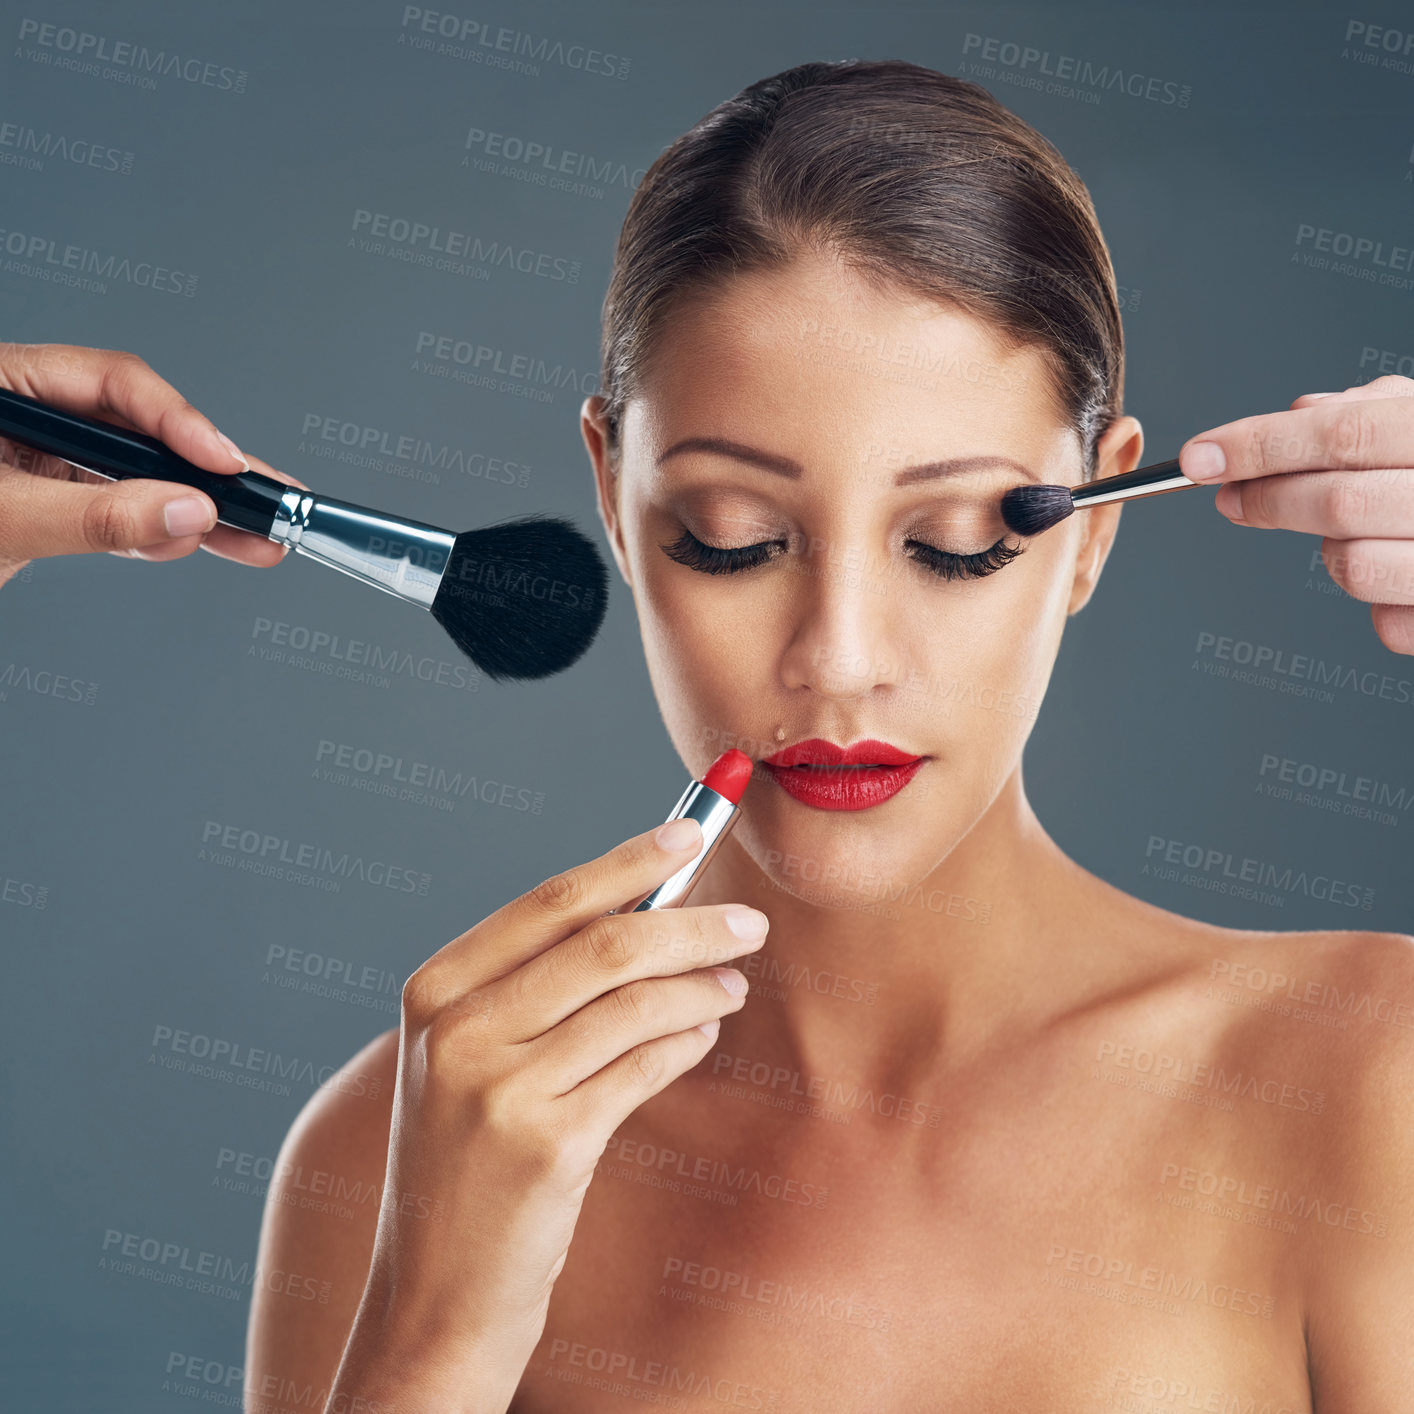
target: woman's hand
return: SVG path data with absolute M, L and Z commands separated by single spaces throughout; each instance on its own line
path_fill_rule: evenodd
M 1223 481 L 1215 503 L 1236 524 L 1262 528 L 1281 528 L 1322 535 L 1322 557 L 1332 578 L 1351 596 L 1370 603 L 1375 633 L 1390 650 L 1414 655 L 1414 379 L 1386 376 L 1339 393 L 1302 395 L 1286 411 L 1236 420 L 1189 440 L 1180 451 L 1181 471 L 1193 481 Z
M 768 927 L 764 913 L 738 904 L 607 914 L 661 884 L 701 849 L 701 827 L 684 819 L 632 838 L 601 857 L 549 879 L 485 919 L 425 962 L 406 982 L 385 1183 L 369 1275 L 331 1394 L 388 1402 L 399 1409 L 504 1411 L 544 1329 L 552 1287 L 563 1266 L 585 1193 L 608 1140 L 634 1110 L 704 1058 L 716 1038 L 720 1017 L 742 1007 L 747 980 L 735 969 L 710 967 L 759 949 Z
M 163 481 L 132 479 L 113 482 L 12 441 L 0 439 L 0 585 L 32 559 L 56 555 L 103 551 L 150 560 L 168 560 L 186 556 L 200 546 L 226 558 L 261 567 L 279 564 L 286 551 L 263 537 L 216 524 L 216 505 L 202 492 Z M 233 475 L 250 468 L 294 486 L 304 485 L 256 458 L 247 457 L 136 354 L 60 344 L 0 344 L 0 386 L 69 411 L 157 437 L 179 454 L 208 471 Z

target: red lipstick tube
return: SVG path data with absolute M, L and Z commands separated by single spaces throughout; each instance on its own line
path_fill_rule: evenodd
M 697 879 L 741 813 L 738 804 L 751 775 L 753 763 L 742 751 L 730 749 L 717 758 L 702 780 L 690 783 L 665 823 L 682 818 L 695 818 L 702 828 L 703 846 L 694 858 L 635 904 L 614 911 L 619 913 L 673 907 L 683 903 Z

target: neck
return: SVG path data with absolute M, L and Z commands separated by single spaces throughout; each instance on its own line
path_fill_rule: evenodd
M 1019 765 L 987 812 L 926 879 L 851 907 L 825 907 L 773 883 L 730 835 L 689 898 L 694 905 L 743 901 L 766 912 L 772 923 L 764 948 L 735 964 L 752 982 L 744 1009 L 724 1019 L 717 1045 L 702 1066 L 702 1075 L 727 1080 L 751 1067 L 759 1078 L 768 1066 L 781 1079 L 756 1087 L 801 1098 L 812 1077 L 832 1088 L 836 1082 L 925 1102 L 948 1076 L 1003 1035 L 1054 1013 L 1084 985 L 1085 969 L 1074 966 L 1078 929 L 1063 927 L 1097 883 L 1067 859 L 1045 833 L 1024 794 Z

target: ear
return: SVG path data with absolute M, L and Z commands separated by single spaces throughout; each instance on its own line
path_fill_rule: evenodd
M 618 471 L 609 450 L 609 435 L 604 417 L 605 401 L 602 396 L 594 395 L 585 399 L 581 409 L 581 432 L 592 463 L 596 480 L 598 510 L 615 562 L 624 581 L 632 589 L 618 508 Z
M 1075 614 L 1087 604 L 1096 585 L 1118 529 L 1122 503 L 1112 502 L 1078 512 L 1084 524 L 1067 614 Z M 1096 445 L 1096 479 L 1127 473 L 1138 466 L 1143 450 L 1143 432 L 1140 424 L 1134 417 L 1122 416 L 1103 433 Z

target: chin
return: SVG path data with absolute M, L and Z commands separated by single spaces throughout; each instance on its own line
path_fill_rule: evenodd
M 882 804 L 858 810 L 820 810 L 793 799 L 768 778 L 751 786 L 759 794 L 742 802 L 748 807 L 733 836 L 762 872 L 765 887 L 823 908 L 880 913 L 900 908 L 904 900 L 926 891 L 926 883 L 967 831 L 966 821 L 951 818 L 956 808 L 940 811 L 936 791 L 916 790 L 928 778 L 921 772 L 910 785 Z M 923 770 L 936 769 L 938 763 L 929 761 Z

